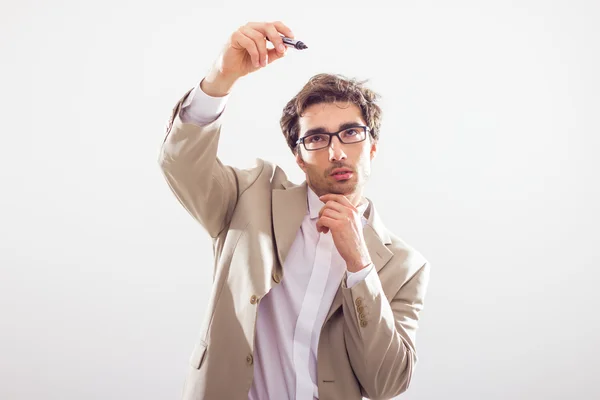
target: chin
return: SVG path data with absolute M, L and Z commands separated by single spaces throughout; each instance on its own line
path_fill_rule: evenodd
M 345 181 L 335 182 L 331 187 L 331 193 L 347 195 L 347 194 L 351 194 L 355 192 L 358 186 L 356 182 L 353 182 L 352 180 L 349 180 Z

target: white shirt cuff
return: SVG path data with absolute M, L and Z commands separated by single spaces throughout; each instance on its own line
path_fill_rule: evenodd
M 372 271 L 374 267 L 374 266 L 373 262 L 366 267 L 359 271 L 354 273 L 349 271 L 346 271 L 346 287 L 349 288 L 353 287 L 353 286 L 366 278 L 368 274 Z
M 229 94 L 222 97 L 213 97 L 206 94 L 200 87 L 201 80 L 190 93 L 183 103 L 182 106 L 180 116 L 183 123 L 192 123 L 201 126 L 206 125 L 214 121 L 222 114 L 229 96 Z

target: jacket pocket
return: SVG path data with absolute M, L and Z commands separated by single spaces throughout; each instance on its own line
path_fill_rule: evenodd
M 200 340 L 196 345 L 190 359 L 190 365 L 194 368 L 199 370 L 204 360 L 205 353 L 208 345 L 204 341 Z

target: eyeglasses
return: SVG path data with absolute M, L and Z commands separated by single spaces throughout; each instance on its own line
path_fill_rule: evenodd
M 308 135 L 300 138 L 296 141 L 296 145 L 302 143 L 307 151 L 313 151 L 322 149 L 328 147 L 330 144 L 332 136 L 337 136 L 341 143 L 348 144 L 360 143 L 366 139 L 369 129 L 367 126 L 357 125 L 339 131 L 334 133 L 317 133 Z

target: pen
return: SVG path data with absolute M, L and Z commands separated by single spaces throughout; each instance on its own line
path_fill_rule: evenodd
M 286 37 L 282 37 L 282 38 L 284 44 L 295 48 L 296 49 L 301 50 L 309 48 L 302 42 L 303 41 L 293 39 Z M 266 39 L 270 41 L 267 37 Z

